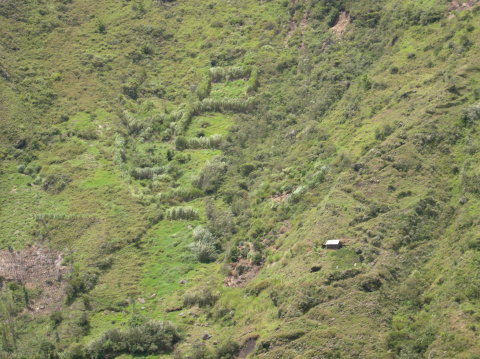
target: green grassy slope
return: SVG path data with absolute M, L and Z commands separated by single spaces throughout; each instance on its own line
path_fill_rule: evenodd
M 62 251 L 69 272 L 62 311 L 32 313 L 21 285 L 6 284 L 1 291 L 2 340 L 0 358 L 94 358 L 123 357 L 236 358 L 243 344 L 253 337 L 255 345 L 248 358 L 476 358 L 480 356 L 478 328 L 480 297 L 478 219 L 478 121 L 480 117 L 480 7 L 456 10 L 446 1 L 228 1 L 58 1 L 0 0 L 0 248 L 20 250 L 31 243 Z M 340 36 L 330 30 L 344 10 L 352 19 Z M 338 251 L 325 251 L 323 241 L 342 237 L 347 246 Z M 43 293 L 28 285 L 27 295 L 33 301 Z

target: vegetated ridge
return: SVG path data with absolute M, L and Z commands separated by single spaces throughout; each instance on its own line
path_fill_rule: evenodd
M 380 358 L 479 358 L 480 279 L 479 186 L 480 56 L 479 1 L 411 0 L 406 1 L 300 0 L 241 1 L 159 0 L 0 0 L 0 358 Z M 322 246 L 328 239 L 341 239 L 343 248 L 329 251 Z

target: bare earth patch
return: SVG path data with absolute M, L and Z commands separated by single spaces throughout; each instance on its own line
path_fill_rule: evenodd
M 255 348 L 256 342 L 258 338 L 257 336 L 253 336 L 255 337 L 251 337 L 245 341 L 241 348 L 239 353 L 237 357 L 239 359 L 245 359 Z
M 341 37 L 345 32 L 347 28 L 351 21 L 351 17 L 350 16 L 347 12 L 343 11 L 342 10 L 336 24 L 330 29 L 337 37 Z
M 456 0 L 453 1 L 449 3 L 449 10 L 452 11 L 458 11 L 469 10 L 473 8 L 476 5 L 480 3 L 480 0 L 471 0 L 462 3 Z
M 224 280 L 224 285 L 228 287 L 244 287 L 249 282 L 256 277 L 261 267 L 257 265 L 252 264 L 250 260 L 242 259 L 237 262 L 231 263 L 230 266 L 231 270 L 229 275 Z
M 30 290 L 34 290 L 37 293 L 29 304 L 29 310 L 40 313 L 59 310 L 64 302 L 65 294 L 65 282 L 63 278 L 67 272 L 68 268 L 62 264 L 63 260 L 63 256 L 60 252 L 37 246 L 31 246 L 19 251 L 4 250 L 0 251 L 0 278 L 7 282 L 15 282 L 20 283 Z
M 281 203 L 283 202 L 289 197 L 290 193 L 284 192 L 280 194 L 277 194 L 271 197 L 272 201 L 277 203 Z

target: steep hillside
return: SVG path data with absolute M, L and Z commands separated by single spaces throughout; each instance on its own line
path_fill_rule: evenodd
M 480 3 L 437 0 L 338 0 L 203 1 L 199 0 L 0 0 L 0 276 L 1 358 L 397 358 L 480 358 L 480 236 L 479 229 Z M 339 251 L 322 248 L 328 239 L 340 239 L 344 245 Z

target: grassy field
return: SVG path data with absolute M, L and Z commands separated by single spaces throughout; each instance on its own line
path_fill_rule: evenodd
M 33 244 L 61 251 L 68 273 L 60 312 L 32 312 L 28 302 L 42 296 L 42 290 L 23 283 L 0 286 L 2 329 L 0 358 L 234 358 L 244 352 L 253 358 L 478 358 L 480 299 L 478 211 L 478 121 L 480 117 L 479 6 L 458 10 L 446 1 L 262 1 L 225 2 L 192 0 L 19 1 L 3 0 L 0 9 L 0 250 L 21 250 Z M 330 30 L 344 11 L 351 19 L 340 36 Z M 347 245 L 338 252 L 321 248 L 325 240 L 339 238 Z

